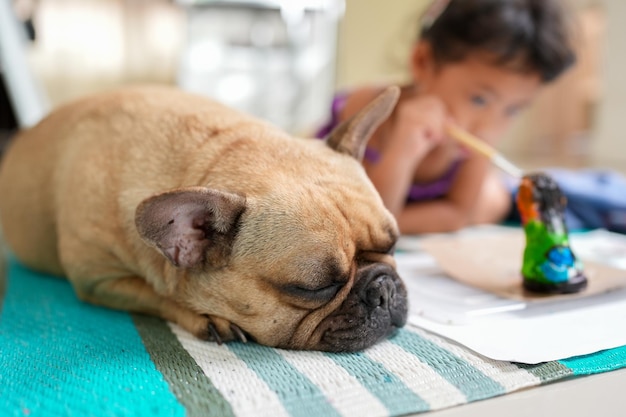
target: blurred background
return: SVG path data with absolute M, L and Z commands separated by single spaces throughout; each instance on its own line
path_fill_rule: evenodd
M 128 84 L 145 83 L 171 84 L 215 98 L 225 103 L 268 120 L 295 134 L 310 135 L 327 118 L 333 92 L 367 83 L 404 82 L 407 78 L 408 52 L 417 32 L 418 19 L 429 0 L 221 0 L 0 0 L 0 138 L 7 138 L 21 126 L 33 124 L 50 109 L 79 96 Z M 576 13 L 579 36 L 579 59 L 576 67 L 544 91 L 534 106 L 520 118 L 501 146 L 507 156 L 526 167 L 557 165 L 569 167 L 596 166 L 626 170 L 626 139 L 620 123 L 626 116 L 626 0 L 566 0 Z

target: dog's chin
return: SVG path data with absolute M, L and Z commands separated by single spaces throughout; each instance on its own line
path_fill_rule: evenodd
M 392 335 L 395 331 L 406 323 L 408 311 L 408 305 L 406 288 L 395 272 L 389 266 L 378 264 L 370 267 L 339 308 L 320 323 L 316 333 L 321 334 L 318 344 L 314 348 L 319 350 L 333 352 L 350 352 L 363 350 Z

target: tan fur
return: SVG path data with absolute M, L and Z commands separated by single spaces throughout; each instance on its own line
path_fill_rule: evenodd
M 356 282 L 363 258 L 394 266 L 391 257 L 384 254 L 397 238 L 397 226 L 354 156 L 362 152 L 365 141 L 335 139 L 337 152 L 319 140 L 293 138 L 270 125 L 200 97 L 161 87 L 136 87 L 90 97 L 59 108 L 35 127 L 18 135 L 0 166 L 0 215 L 5 239 L 16 256 L 25 264 L 37 270 L 67 277 L 83 300 L 118 309 L 147 312 L 175 322 L 199 337 L 210 338 L 210 323 L 226 341 L 235 336 L 230 325 L 235 324 L 262 344 L 296 348 L 318 348 L 321 335 L 320 323 L 340 307 Z M 192 251 L 184 252 L 188 239 L 195 243 L 197 229 L 163 240 L 163 234 L 186 226 L 178 221 L 170 227 L 166 221 L 172 204 L 141 214 L 164 193 L 175 193 L 175 211 L 180 198 L 190 202 L 189 213 L 208 207 L 200 219 L 211 224 L 211 235 Z M 321 303 L 285 294 L 282 287 L 289 283 L 324 286 L 329 262 L 348 280 L 331 300 Z M 392 95 L 371 115 L 348 131 L 372 131 L 371 124 L 383 121 L 396 99 Z M 183 268 L 174 262 L 190 263 Z

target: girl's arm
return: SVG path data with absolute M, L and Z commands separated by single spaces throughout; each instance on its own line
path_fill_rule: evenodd
M 397 217 L 400 231 L 405 234 L 432 233 L 451 232 L 472 224 L 498 221 L 506 209 L 501 206 L 507 197 L 503 195 L 495 196 L 484 186 L 489 181 L 490 163 L 486 158 L 478 155 L 470 154 L 468 158 L 463 161 L 457 172 L 455 180 L 446 197 L 434 200 L 407 204 Z M 493 198 L 493 207 L 490 207 L 489 201 L 481 201 Z M 484 211 L 492 210 L 493 215 Z
M 364 165 L 369 177 L 379 193 L 385 205 L 397 219 L 402 233 L 446 232 L 458 229 L 470 223 L 480 189 L 488 167 L 488 161 L 482 157 L 472 155 L 463 162 L 457 173 L 457 177 L 446 199 L 407 205 L 405 201 L 417 167 L 432 148 L 443 139 L 443 126 L 447 116 L 444 105 L 438 98 L 430 96 L 411 97 L 400 103 L 389 121 L 385 122 L 376 132 L 370 142 L 375 142 L 381 156 L 380 160 L 372 163 L 364 160 Z M 350 96 L 341 115 L 342 120 L 347 119 L 375 96 L 375 90 L 363 89 Z
M 406 203 L 406 198 L 413 179 L 413 175 L 418 165 L 429 151 L 431 146 L 426 143 L 418 143 L 413 146 L 408 148 L 399 142 L 391 142 L 384 150 L 380 159 L 374 163 L 364 163 L 368 176 L 379 193 L 387 209 L 397 218 L 402 214 L 405 209 Z

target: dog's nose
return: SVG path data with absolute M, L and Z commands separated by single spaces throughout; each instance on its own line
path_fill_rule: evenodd
M 393 267 L 385 263 L 370 263 L 361 266 L 357 273 L 356 281 L 352 290 L 339 308 L 322 322 L 324 330 L 323 336 L 316 348 L 331 351 L 355 351 L 363 349 L 388 336 L 406 323 L 408 312 L 408 304 L 406 288 Z
M 393 325 L 399 327 L 403 326 L 406 321 L 408 310 L 406 289 L 392 267 L 386 264 L 380 263 L 364 268 L 360 287 L 357 293 L 362 303 L 372 310 L 385 311 Z
M 385 275 L 380 275 L 370 280 L 370 282 L 366 285 L 361 294 L 362 301 L 366 303 L 369 307 L 374 308 L 379 307 L 387 309 L 389 305 L 389 301 L 393 297 L 395 290 L 395 284 Z

